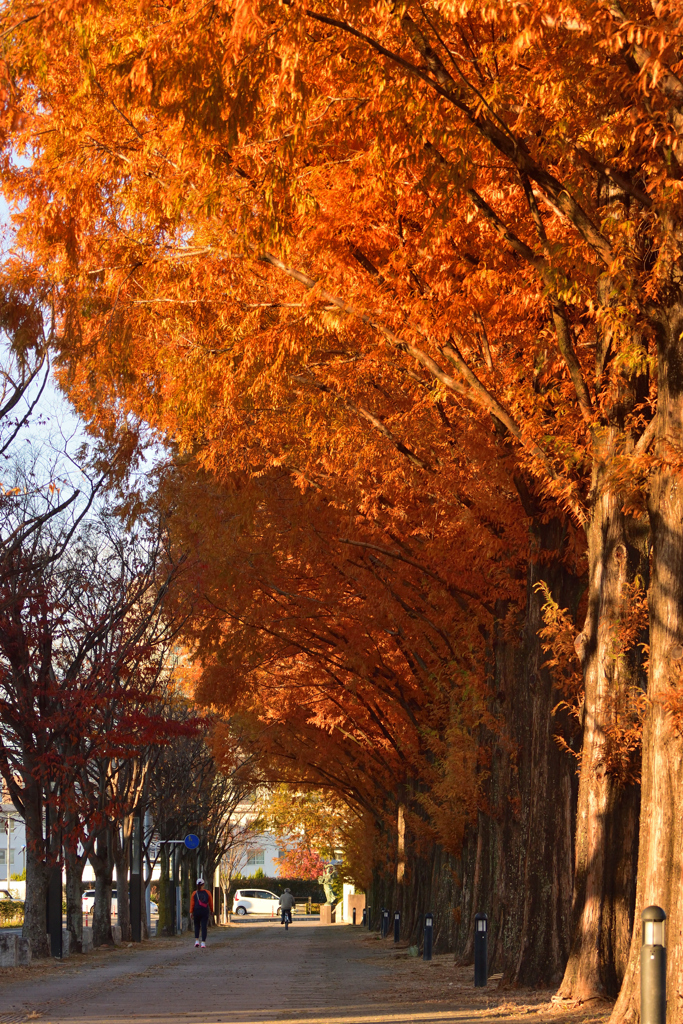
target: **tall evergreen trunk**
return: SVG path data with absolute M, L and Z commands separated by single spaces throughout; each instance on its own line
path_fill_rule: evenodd
M 461 895 L 454 945 L 458 959 L 469 963 L 473 956 L 474 913 L 485 912 L 489 918 L 489 950 L 492 968 L 503 971 L 509 984 L 557 984 L 561 978 L 569 948 L 569 928 L 573 874 L 572 843 L 576 787 L 574 761 L 559 748 L 554 735 L 565 730 L 564 718 L 552 713 L 563 695 L 556 688 L 539 635 L 544 598 L 536 589 L 542 581 L 559 606 L 576 608 L 582 583 L 561 564 L 567 526 L 558 520 L 542 523 L 534 502 L 520 481 L 518 485 L 526 511 L 532 518 L 532 547 L 528 570 L 526 610 L 521 644 L 510 643 L 504 630 L 496 627 L 493 644 L 493 712 L 504 725 L 504 737 L 491 737 L 492 756 L 487 794 L 489 813 L 481 813 L 464 844 L 460 867 Z M 505 620 L 508 608 L 500 606 L 498 619 Z
M 89 856 L 95 873 L 95 899 L 93 917 L 93 947 L 108 944 L 113 944 L 113 937 L 111 923 L 112 884 L 114 864 L 112 833 L 112 828 L 110 824 L 98 833 L 94 854 Z
M 502 908 L 500 928 L 503 939 L 498 952 L 501 968 L 514 985 L 557 984 L 568 952 L 572 867 L 572 834 L 575 800 L 574 765 L 569 754 L 559 748 L 555 737 L 565 723 L 553 713 L 560 697 L 552 672 L 544 665 L 547 660 L 539 635 L 543 625 L 541 595 L 536 588 L 542 581 L 561 608 L 578 604 L 581 582 L 563 567 L 561 558 L 566 537 L 564 524 L 557 520 L 544 524 L 536 520 L 533 525 L 533 541 L 528 571 L 527 602 L 523 654 L 524 675 L 518 682 L 517 693 L 509 693 L 504 709 L 511 715 L 511 705 L 521 700 L 528 727 L 517 713 L 517 740 L 522 742 L 518 767 L 518 784 L 525 807 L 518 817 L 517 839 L 518 866 L 514 874 L 510 872 L 504 844 L 500 852 L 501 867 L 507 882 L 508 908 Z M 516 944 L 512 944 L 512 930 L 519 928 Z
M 636 906 L 637 912 L 626 976 L 612 1015 L 612 1022 L 639 1018 L 641 914 L 646 905 L 660 905 L 667 913 L 667 1024 L 679 1024 L 683 1019 L 683 889 L 680 878 L 683 861 L 683 659 L 683 479 L 680 466 L 683 437 L 683 306 L 677 306 L 662 320 L 658 339 L 657 468 L 652 481 L 649 504 L 652 545 L 652 579 L 649 596 L 650 616 L 650 653 L 647 706 L 643 735 L 642 800 Z
M 648 577 L 647 537 L 642 525 L 622 513 L 623 498 L 606 480 L 616 440 L 616 430 L 604 428 L 602 461 L 597 459 L 593 477 L 592 517 L 588 529 L 589 588 L 586 621 L 577 642 L 584 673 L 583 734 L 577 815 L 571 950 L 559 995 L 564 998 L 582 1000 L 616 996 L 626 969 L 634 913 L 639 804 L 639 789 L 632 781 L 620 778 L 619 752 L 608 732 L 626 711 L 634 687 L 644 685 L 638 647 L 622 652 L 618 636 L 629 613 L 630 586 L 638 575 L 644 582 Z

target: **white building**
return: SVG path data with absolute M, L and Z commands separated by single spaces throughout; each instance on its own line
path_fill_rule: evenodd
M 279 860 L 286 851 L 278 843 L 275 837 L 268 833 L 255 833 L 247 839 L 236 857 L 234 865 L 234 872 L 245 877 L 253 877 L 260 869 L 266 877 L 277 877 Z
M 8 890 L 20 898 L 24 898 L 25 888 L 25 882 L 14 880 L 10 876 L 17 874 L 24 874 L 26 866 L 26 843 L 24 823 L 11 801 L 7 787 L 3 779 L 1 788 L 0 805 L 0 890 Z

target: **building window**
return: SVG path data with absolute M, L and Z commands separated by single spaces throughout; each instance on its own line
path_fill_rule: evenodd
M 278 859 L 282 860 L 287 854 L 288 851 L 284 849 L 279 849 L 278 852 Z
M 0 850 L 0 865 L 6 865 L 7 862 L 6 857 L 6 850 Z M 15 853 L 14 849 L 10 849 L 10 865 L 14 864 L 15 858 Z
M 247 857 L 247 866 L 254 865 L 264 865 L 265 861 L 264 852 L 263 850 L 254 850 L 250 851 Z

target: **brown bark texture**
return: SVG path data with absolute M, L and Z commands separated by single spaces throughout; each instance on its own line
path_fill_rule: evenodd
M 113 851 L 112 830 L 111 826 L 106 826 L 98 835 L 95 847 L 95 853 L 91 854 L 90 858 L 95 874 L 95 899 L 93 915 L 93 947 L 113 944 L 111 921 L 112 881 L 114 864 Z
M 650 491 L 649 506 L 652 547 L 652 579 L 649 597 L 650 619 L 650 657 L 646 712 L 643 737 L 642 793 L 636 915 L 626 976 L 611 1018 L 612 1023 L 640 1018 L 640 914 L 648 905 L 660 905 L 667 914 L 667 1024 L 679 1024 L 683 1019 L 683 813 L 683 738 L 682 734 L 683 690 L 683 478 L 680 449 L 683 432 L 683 306 L 675 305 L 661 319 L 658 332 L 658 378 L 657 447 L 658 465 Z
M 644 687 L 641 648 L 634 646 L 624 653 L 620 648 L 619 634 L 629 613 L 629 587 L 638 575 L 644 581 L 648 574 L 647 544 L 642 525 L 622 513 L 624 498 L 603 482 L 604 462 L 594 469 L 592 515 L 588 530 L 589 587 L 586 620 L 577 644 L 584 670 L 583 731 L 576 831 L 576 854 L 572 908 L 572 946 L 559 996 L 583 1001 L 616 996 L 626 971 L 635 900 L 639 805 L 640 791 L 632 778 L 620 777 L 620 755 L 610 731 L 627 709 L 634 687 Z
M 67 930 L 69 934 L 69 953 L 82 953 L 83 923 L 82 898 L 82 877 L 86 859 L 66 849 L 65 854 L 66 876 L 66 908 Z
M 492 759 L 486 805 L 466 834 L 459 858 L 435 845 L 428 850 L 406 829 L 404 882 L 397 883 L 398 835 L 382 835 L 380 847 L 396 851 L 396 863 L 375 872 L 370 898 L 372 927 L 378 928 L 381 907 L 402 911 L 402 936 L 421 945 L 425 911 L 435 912 L 434 948 L 437 952 L 453 951 L 461 962 L 472 961 L 474 913 L 487 912 L 489 919 L 489 956 L 491 969 L 504 970 L 508 981 L 517 984 L 559 984 L 569 951 L 571 902 L 573 874 L 573 838 L 577 783 L 574 759 L 559 747 L 554 734 L 565 731 L 571 741 L 568 725 L 553 711 L 559 700 L 540 640 L 542 596 L 535 590 L 537 583 L 544 580 L 560 606 L 577 606 L 581 582 L 563 568 L 560 557 L 564 540 L 564 525 L 554 520 L 547 524 L 534 523 L 533 552 L 527 582 L 527 607 L 518 644 L 511 644 L 497 628 L 492 639 L 491 683 L 495 693 L 493 709 L 505 727 L 503 743 L 491 736 Z M 505 618 L 507 607 L 497 609 L 500 622 Z M 409 810 L 417 817 L 415 800 Z
M 116 868 L 117 888 L 117 922 L 121 929 L 122 940 L 128 942 L 132 939 L 128 875 L 130 855 L 130 840 L 132 829 L 133 814 L 124 815 L 121 824 L 115 829 L 114 838 L 114 859 Z
M 520 645 L 514 647 L 499 640 L 495 645 L 496 709 L 505 723 L 504 741 L 492 745 L 493 755 L 489 791 L 489 813 L 480 815 L 478 829 L 463 852 L 461 914 L 455 942 L 456 953 L 464 962 L 472 959 L 474 913 L 485 912 L 489 918 L 489 956 L 491 969 L 502 970 L 508 982 L 515 984 L 558 984 L 568 952 L 572 870 L 572 840 L 576 787 L 574 759 L 557 745 L 555 733 L 571 734 L 561 716 L 553 713 L 561 695 L 556 691 L 540 639 L 542 598 L 535 589 L 543 580 L 560 607 L 577 605 L 581 583 L 561 566 L 560 557 L 564 536 L 561 522 L 533 523 L 533 551 L 527 579 L 527 607 Z
M 26 897 L 24 907 L 24 922 L 21 935 L 31 941 L 31 955 L 33 959 L 49 957 L 50 953 L 48 945 L 47 934 L 46 902 L 49 879 L 49 870 L 44 860 L 36 850 L 35 832 L 27 820 L 26 879 Z M 42 841 L 42 829 L 39 837 Z

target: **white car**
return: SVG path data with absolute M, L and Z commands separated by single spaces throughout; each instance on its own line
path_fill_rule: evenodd
M 83 913 L 93 914 L 95 898 L 95 890 L 91 889 L 84 892 L 82 896 L 82 909 Z M 115 889 L 112 892 L 111 914 L 117 914 L 117 893 Z
M 82 909 L 83 913 L 91 914 L 94 908 L 95 894 L 95 889 L 84 891 L 82 898 Z M 117 891 L 112 889 L 112 895 L 111 914 L 117 914 Z M 154 901 L 150 901 L 150 914 L 154 915 L 158 914 L 158 906 Z
M 235 892 L 233 900 L 233 913 L 243 917 L 246 913 L 274 916 L 279 913 L 279 896 L 269 891 L 257 889 L 240 889 Z
M 4 889 L 0 891 L 0 899 L 12 900 L 16 902 L 22 902 L 18 896 L 13 894 L 8 890 Z

